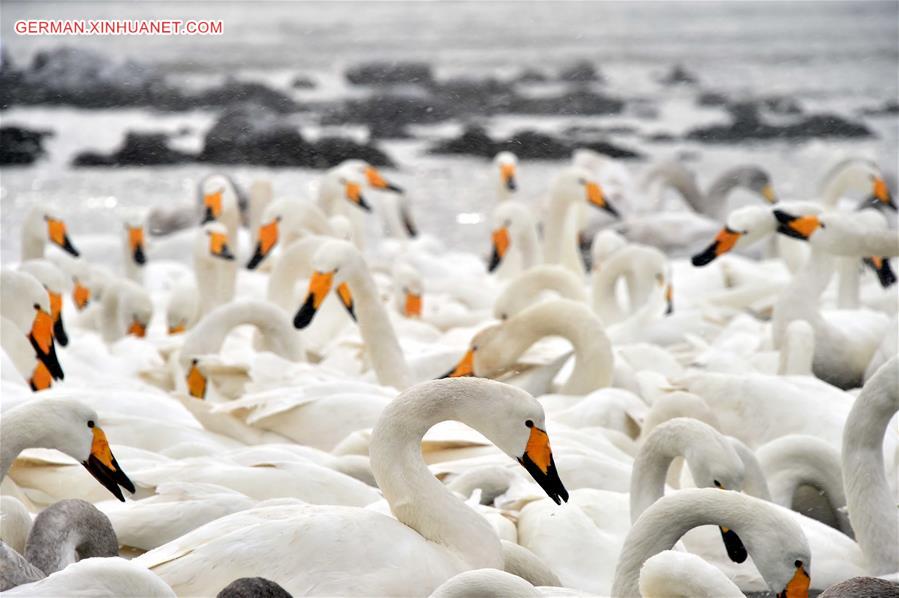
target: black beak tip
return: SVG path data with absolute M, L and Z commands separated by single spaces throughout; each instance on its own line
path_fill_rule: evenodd
M 784 222 L 777 227 L 777 232 L 786 236 L 800 240 L 804 241 L 808 241 L 808 238 L 803 235 L 792 228 L 788 226 Z
M 501 258 L 499 255 L 498 251 L 494 248 L 489 261 L 488 266 L 488 272 L 491 273 L 495 271 L 499 266 L 501 262 Z
M 137 264 L 142 266 L 146 264 L 146 257 L 142 246 L 138 245 L 134 253 L 134 260 Z
M 247 269 L 252 270 L 256 269 L 263 260 L 265 256 L 262 253 L 258 246 L 251 259 L 247 264 Z
M 515 180 L 515 179 L 510 177 L 506 182 L 506 186 L 508 190 L 513 192 L 517 190 L 517 184 Z
M 68 346 L 68 338 L 63 322 L 61 314 L 58 319 L 55 320 L 54 325 L 54 335 L 55 339 L 59 342 L 61 346 Z
M 215 216 L 210 208 L 206 208 L 202 219 L 200 224 L 204 224 L 215 220 Z
M 235 256 L 230 250 L 227 246 L 224 246 L 221 251 L 219 255 L 222 259 L 231 261 L 235 260 Z
M 716 257 L 716 243 L 714 243 L 702 252 L 692 256 L 691 261 L 692 264 L 697 267 L 702 267 L 712 262 Z
M 617 219 L 621 219 L 620 213 L 609 203 L 607 202 L 603 205 L 603 209 Z
M 404 193 L 404 189 L 401 187 L 397 185 L 391 183 L 387 183 L 386 190 L 392 191 L 392 192 L 400 194 Z
M 71 242 L 67 235 L 66 237 L 65 235 L 62 247 L 68 253 L 75 257 L 79 257 L 80 253 L 74 246 Z
M 360 208 L 367 212 L 371 212 L 372 210 L 370 204 L 365 200 L 363 196 L 360 195 L 358 199 L 358 204 Z
M 316 312 L 316 309 L 313 305 L 314 297 L 310 294 L 295 316 L 293 322 L 295 328 L 302 329 L 308 326 L 312 321 Z
M 748 558 L 748 552 L 738 535 L 734 531 L 729 529 L 726 531 L 719 527 L 720 532 L 728 555 L 731 560 L 736 563 L 742 563 Z
M 773 213 L 777 220 L 782 224 L 787 224 L 791 222 L 796 219 L 796 217 L 784 211 L 779 209 L 774 209 Z

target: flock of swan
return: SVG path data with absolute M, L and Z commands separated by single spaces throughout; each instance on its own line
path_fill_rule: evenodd
M 518 159 L 504 151 L 488 166 L 495 188 L 484 191 L 492 232 L 468 251 L 450 249 L 417 227 L 412 214 L 429 208 L 364 161 L 350 160 L 327 171 L 304 198 L 275 197 L 267 180 L 255 181 L 246 196 L 222 173 L 203 178 L 195 208 L 122 215 L 122 230 L 92 235 L 67 229 L 64 212 L 35 204 L 21 228 L 21 262 L 2 269 L 2 497 L 0 501 L 0 589 L 12 596 L 647 596 L 722 597 L 769 591 L 781 596 L 896 596 L 899 559 L 896 474 L 899 457 L 899 371 L 896 279 L 889 260 L 899 254 L 894 201 L 877 164 L 858 158 L 842 159 L 827 170 L 814 197 L 783 199 L 764 168 L 735 165 L 701 191 L 694 173 L 678 161 L 652 164 L 638 181 L 619 162 L 580 150 L 548 183 L 543 204 L 522 200 Z

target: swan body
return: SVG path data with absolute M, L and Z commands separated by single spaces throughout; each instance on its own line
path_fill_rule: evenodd
M 20 597 L 33 597 L 85 595 L 101 598 L 115 598 L 125 595 L 153 598 L 174 598 L 176 594 L 160 579 L 155 575 L 131 561 L 117 558 L 90 558 L 82 560 L 41 580 L 8 590 L 4 595 Z
M 744 595 L 737 586 L 719 570 L 697 556 L 687 553 L 669 550 L 658 553 L 645 561 L 640 571 L 639 582 L 640 595 L 646 598 L 674 598 L 740 598 Z

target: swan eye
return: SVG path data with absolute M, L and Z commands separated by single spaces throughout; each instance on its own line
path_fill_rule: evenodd
M 802 566 L 803 566 L 803 562 L 801 560 L 797 560 L 794 562 L 794 566 L 798 568 Z
M 534 424 L 535 423 L 531 420 L 529 419 L 525 421 L 525 423 L 526 427 L 531 428 L 533 428 Z
M 713 484 L 718 488 L 722 488 L 722 487 L 721 483 L 717 480 L 713 480 Z
M 93 428 L 95 426 L 95 422 L 92 420 L 88 420 L 87 425 L 89 428 Z
M 34 309 L 39 310 L 40 310 L 40 305 L 38 303 L 34 303 L 33 306 Z

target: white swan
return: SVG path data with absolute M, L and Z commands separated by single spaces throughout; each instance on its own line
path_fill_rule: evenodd
M 44 257 L 45 247 L 49 242 L 77 258 L 80 254 L 68 237 L 66 226 L 60 217 L 43 206 L 35 206 L 27 214 L 22 225 L 21 242 L 21 260 L 35 259 Z
M 202 214 L 201 223 L 220 222 L 226 229 L 227 237 L 236 243 L 241 217 L 237 193 L 231 181 L 225 175 L 213 174 L 208 176 L 201 182 L 200 187 L 202 198 Z
M 294 199 L 279 199 L 269 204 L 261 215 L 261 222 L 256 235 L 256 248 L 246 267 L 251 270 L 258 267 L 277 246 L 286 247 L 301 237 L 308 235 L 321 235 L 334 236 L 334 231 L 324 212 L 313 202 Z
M 565 299 L 554 299 L 542 302 L 527 308 L 501 323 L 484 329 L 472 339 L 469 350 L 448 376 L 455 377 L 468 375 L 487 376 L 496 375 L 516 363 L 517 359 L 534 343 L 547 336 L 561 336 L 570 342 L 574 350 L 575 365 L 568 379 L 558 391 L 563 394 L 582 395 L 610 384 L 614 360 L 610 342 L 600 322 L 585 304 Z
M 513 198 L 518 188 L 518 158 L 514 153 L 507 151 L 503 151 L 496 154 L 492 160 L 491 179 L 494 184 L 497 200 L 501 203 Z
M 708 489 L 688 489 L 660 499 L 642 514 L 628 534 L 617 565 L 611 596 L 639 596 L 639 574 L 644 562 L 659 552 L 671 549 L 682 535 L 694 527 L 712 524 L 734 530 L 743 540 L 752 559 L 771 591 L 787 596 L 806 597 L 810 583 L 811 553 L 803 531 L 785 511 L 764 501 L 733 492 Z
M 555 500 L 566 500 L 567 494 L 556 473 L 540 405 L 527 393 L 500 383 L 482 380 L 445 380 L 424 383 L 408 390 L 387 407 L 373 432 L 370 448 L 372 471 L 398 521 L 369 510 L 330 507 L 294 506 L 260 508 L 222 518 L 134 560 L 150 568 L 180 593 L 210 593 L 236 577 L 264 574 L 293 594 L 390 595 L 413 593 L 425 594 L 459 571 L 485 567 L 502 568 L 505 561 L 501 544 L 489 523 L 448 491 L 434 478 L 420 457 L 421 438 L 432 425 L 449 418 L 475 426 L 507 454 L 519 460 Z M 220 565 L 214 568 L 204 565 L 212 558 Z
M 835 208 L 843 196 L 852 191 L 860 191 L 868 194 L 862 197 L 862 202 L 872 205 L 888 206 L 895 210 L 896 206 L 882 173 L 881 169 L 872 161 L 855 157 L 851 157 L 839 161 L 832 165 L 819 181 L 818 195 L 822 203 L 829 208 Z
M 64 273 L 51 261 L 43 259 L 23 261 L 19 269 L 32 275 L 43 285 L 47 292 L 50 302 L 50 311 L 53 322 L 53 334 L 55 339 L 62 346 L 69 344 L 63 318 L 63 295 L 71 286 Z
M 43 598 L 49 596 L 89 596 L 99 598 L 117 598 L 121 596 L 139 596 L 149 598 L 175 598 L 175 593 L 158 577 L 131 561 L 116 557 L 117 558 L 89 558 L 78 562 L 39 581 L 19 586 L 3 593 L 6 596 Z
M 44 367 L 44 371 L 33 370 L 29 378 L 39 386 L 45 388 L 50 385 L 47 375 L 54 380 L 63 380 L 64 373 L 57 357 L 53 332 L 54 323 L 51 313 L 50 297 L 39 281 L 28 273 L 4 270 L 0 274 L 0 291 L 3 299 L 0 303 L 0 315 L 3 319 L 4 337 L 4 349 L 9 348 L 18 369 L 24 376 L 32 365 L 21 343 L 15 337 L 16 333 L 21 334 L 29 343 L 34 351 L 34 355 Z
M 553 184 L 545 227 L 544 256 L 546 263 L 560 264 L 572 270 L 575 274 L 584 275 L 583 261 L 579 253 L 577 234 L 578 211 L 585 203 L 601 209 L 615 217 L 619 216 L 617 210 L 609 203 L 600 186 L 589 171 L 576 167 L 568 167 L 560 173 Z
M 667 550 L 658 553 L 646 560 L 640 570 L 639 581 L 640 595 L 644 598 L 742 598 L 745 594 L 720 570 L 693 554 L 671 550 Z
M 522 204 L 514 202 L 503 202 L 493 210 L 492 252 L 488 266 L 489 273 L 499 269 L 498 273 L 508 276 L 527 270 L 544 261 L 537 231 L 537 224 L 529 208 Z
M 883 442 L 888 423 L 899 409 L 899 357 L 894 357 L 883 365 L 867 383 L 853 405 L 843 432 L 842 469 L 849 513 L 856 539 L 864 554 L 871 574 L 878 575 L 893 573 L 899 568 L 899 528 L 895 497 L 890 492 L 883 461 Z
M 665 293 L 670 297 L 669 267 L 667 257 L 660 251 L 652 247 L 632 244 L 617 251 L 604 262 L 601 268 L 594 268 L 592 286 L 592 298 L 594 311 L 607 326 L 621 321 L 645 304 L 659 281 L 666 283 Z M 629 307 L 622 307 L 617 294 L 617 284 L 622 277 L 626 281 Z
M 99 321 L 99 326 L 103 339 L 108 343 L 114 342 L 129 334 L 140 338 L 144 337 L 153 314 L 153 304 L 149 293 L 140 285 L 129 279 L 121 278 L 105 288 L 98 315 Z
M 120 467 L 110 449 L 105 433 L 97 423 L 99 419 L 93 410 L 76 401 L 59 399 L 44 399 L 37 401 L 30 401 L 10 409 L 4 413 L 0 426 L 4 440 L 0 449 L 0 479 L 5 477 L 17 455 L 27 448 L 50 448 L 59 450 L 80 462 L 101 484 L 120 500 L 125 501 L 119 485 L 132 493 L 136 490 L 132 482 Z

